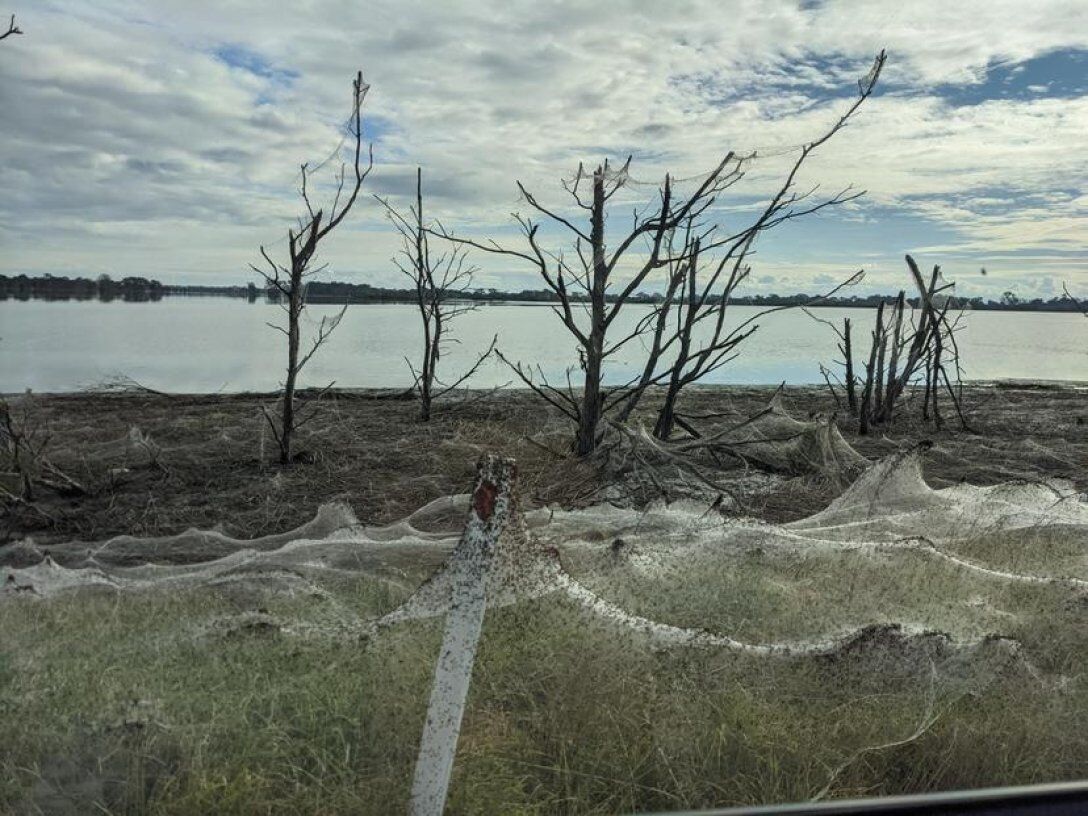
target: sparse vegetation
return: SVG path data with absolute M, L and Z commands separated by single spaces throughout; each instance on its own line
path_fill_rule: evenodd
M 592 462 L 577 462 L 562 455 L 565 420 L 558 412 L 543 412 L 530 391 L 505 390 L 454 413 L 441 412 L 428 424 L 414 422 L 419 407 L 412 401 L 382 399 L 388 392 L 328 392 L 326 408 L 300 432 L 301 443 L 315 454 L 310 466 L 280 470 L 263 465 L 259 456 L 264 395 L 170 396 L 131 390 L 126 392 L 39 396 L 37 410 L 52 434 L 51 456 L 58 466 L 88 489 L 75 506 L 54 490 L 43 490 L 38 503 L 57 518 L 52 522 L 17 514 L 0 520 L 0 541 L 12 542 L 26 533 L 43 542 L 77 539 L 91 541 L 125 533 L 147 536 L 171 534 L 191 526 L 210 528 L 221 525 L 236 536 L 253 537 L 290 529 L 310 518 L 321 503 L 338 500 L 349 502 L 361 519 L 382 523 L 403 517 L 436 496 L 464 491 L 471 482 L 472 466 L 481 453 L 498 447 L 518 460 L 523 499 L 537 506 L 557 502 L 569 507 L 594 502 L 613 476 Z M 1081 394 L 1075 390 L 969 388 L 967 398 L 978 437 L 936 430 L 920 417 L 921 389 L 908 389 L 900 419 L 882 435 L 858 436 L 855 422 L 840 415 L 837 423 L 847 440 L 870 460 L 887 454 L 911 440 L 932 439 L 938 442 L 927 463 L 927 477 L 939 487 L 965 478 L 975 484 L 1048 477 L 1072 478 L 1083 491 L 1088 417 Z M 742 511 L 772 521 L 792 520 L 819 510 L 840 488 L 819 478 L 770 479 L 767 492 L 752 496 Z M 718 414 L 738 422 L 763 410 L 774 388 L 699 386 L 686 393 L 681 407 L 685 415 Z M 785 389 L 787 402 L 798 416 L 834 411 L 834 402 L 825 391 L 812 387 Z M 158 468 L 132 440 L 135 427 L 140 437 L 155 439 Z M 652 423 L 652 406 L 634 414 L 635 423 Z M 744 474 L 743 465 L 733 460 L 726 473 Z
M 494 350 L 497 337 L 469 368 L 455 380 L 445 385 L 438 376 L 438 365 L 443 352 L 454 339 L 450 335 L 450 325 L 457 317 L 475 309 L 477 305 L 462 300 L 471 283 L 476 268 L 468 263 L 465 250 L 455 244 L 445 252 L 433 254 L 430 245 L 430 234 L 425 226 L 422 169 L 417 167 L 415 203 L 406 215 L 399 212 L 385 199 L 376 197 L 385 208 L 392 224 L 402 237 L 402 250 L 394 262 L 398 269 L 411 280 L 423 332 L 423 353 L 418 369 L 406 356 L 420 404 L 420 420 L 430 421 L 433 402 L 465 383 Z
M 10 498 L 19 497 L 26 501 L 33 501 L 35 497 L 35 488 L 45 464 L 45 453 L 50 441 L 48 429 L 43 426 L 40 413 L 36 411 L 36 402 L 33 394 L 28 390 L 23 396 L 13 399 L 0 397 L 0 453 L 4 471 L 9 471 L 20 484 L 13 492 L 9 486 L 5 486 L 5 492 Z
M 962 429 L 969 429 L 963 405 L 962 372 L 956 335 L 961 327 L 962 309 L 950 315 L 956 302 L 948 293 L 955 285 L 943 281 L 938 265 L 925 281 L 914 259 L 907 254 L 906 261 L 918 293 L 916 310 L 911 307 L 903 289 L 892 302 L 889 315 L 885 318 L 885 301 L 879 302 L 867 360 L 862 360 L 863 377 L 859 377 L 850 319 L 844 318 L 842 329 L 810 313 L 817 320 L 829 326 L 836 335 L 844 374 L 841 380 L 821 364 L 821 371 L 837 406 L 846 408 L 858 421 L 859 434 L 868 434 L 874 427 L 890 425 L 908 386 L 921 382 L 924 395 L 921 408 L 922 419 L 933 421 L 939 429 L 944 422 L 939 406 L 943 392 L 954 407 Z

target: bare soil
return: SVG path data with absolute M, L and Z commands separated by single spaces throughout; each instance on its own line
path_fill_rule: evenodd
M 566 448 L 570 430 L 565 419 L 524 391 L 502 391 L 419 422 L 417 403 L 372 390 L 326 394 L 314 419 L 299 434 L 297 462 L 285 467 L 274 463 L 274 445 L 259 408 L 273 399 L 267 395 L 166 395 L 139 392 L 36 395 L 34 417 L 50 434 L 48 459 L 85 489 L 81 496 L 43 489 L 34 505 L 9 503 L 2 511 L 0 544 L 31 537 L 41 545 L 76 539 L 90 541 L 124 533 L 143 536 L 175 533 L 190 527 L 217 528 L 237 537 L 255 537 L 290 529 L 312 518 L 320 504 L 338 500 L 351 504 L 360 520 L 381 523 L 402 517 L 436 497 L 468 490 L 479 455 L 490 450 L 517 458 L 524 502 L 573 506 L 597 501 L 610 476 L 593 463 L 577 461 Z M 841 412 L 835 418 L 846 440 L 871 460 L 907 446 L 929 442 L 924 474 L 934 488 L 965 480 L 979 485 L 1011 480 L 1068 479 L 1081 491 L 1088 490 L 1088 392 L 1071 387 L 998 384 L 968 387 L 965 400 L 971 431 L 962 431 L 949 404 L 943 430 L 920 419 L 918 405 L 903 407 L 895 424 L 858 437 L 855 422 Z M 817 477 L 782 476 L 771 480 L 730 511 L 778 522 L 800 518 L 824 506 L 842 487 Z M 696 413 L 728 410 L 742 416 L 759 412 L 774 391 L 767 387 L 705 386 L 688 392 L 682 410 Z M 785 405 L 798 418 L 837 410 L 825 388 L 795 387 L 784 390 Z

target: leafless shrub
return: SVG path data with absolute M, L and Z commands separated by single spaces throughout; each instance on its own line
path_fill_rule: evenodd
M 963 310 L 954 311 L 955 300 L 947 294 L 955 285 L 941 279 L 940 266 L 935 266 L 926 281 L 912 257 L 907 254 L 906 262 L 918 294 L 916 310 L 907 300 L 905 290 L 901 290 L 890 306 L 882 301 L 878 307 L 867 359 L 862 363 L 863 379 L 857 375 L 849 319 L 845 319 L 841 330 L 829 321 L 809 315 L 832 328 L 838 338 L 838 348 L 844 359 L 836 362 L 844 369 L 844 378 L 836 384 L 846 394 L 845 404 L 851 415 L 857 417 L 859 434 L 867 434 L 875 426 L 889 426 L 910 386 L 920 383 L 924 388 L 922 410 L 923 420 L 932 419 L 938 428 L 944 424 L 939 405 L 941 392 L 947 394 L 964 429 L 969 428 L 962 406 L 962 372 L 956 336 L 963 316 Z M 821 366 L 828 386 L 838 405 L 843 405 L 829 370 Z
M 13 400 L 0 399 L 0 448 L 6 465 L 5 469 L 16 476 L 20 499 L 30 502 L 36 499 L 36 486 L 39 482 L 45 468 L 45 453 L 51 440 L 51 435 L 37 406 L 32 392 L 28 389 L 24 395 Z

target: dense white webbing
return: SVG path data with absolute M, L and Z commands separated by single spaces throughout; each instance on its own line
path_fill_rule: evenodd
M 1083 542 L 1088 557 L 1088 503 L 1062 485 L 1016 484 L 979 487 L 963 484 L 942 490 L 931 490 L 922 478 L 917 454 L 899 454 L 876 463 L 824 511 L 786 526 L 723 518 L 692 501 L 632 510 L 603 505 L 572 511 L 545 508 L 522 514 L 514 512 L 484 582 L 488 607 L 500 607 L 547 595 L 568 598 L 584 611 L 660 645 L 717 647 L 764 655 L 794 655 L 826 652 L 855 636 L 857 629 L 794 642 L 748 643 L 700 629 L 676 626 L 629 613 L 572 577 L 561 565 L 562 553 L 601 552 L 614 541 L 628 570 L 652 577 L 679 565 L 755 548 L 765 552 L 913 551 L 988 579 L 1036 584 L 1063 583 L 1080 588 L 1088 585 L 1085 577 L 1015 571 L 981 563 L 956 552 L 956 543 L 1026 530 L 1060 530 L 1065 539 Z M 59 546 L 71 567 L 48 558 L 33 566 L 6 569 L 2 597 L 44 597 L 82 589 L 133 590 L 202 585 L 236 578 L 291 577 L 306 591 L 319 590 L 325 581 L 359 574 L 388 580 L 389 565 L 446 560 L 402 605 L 378 620 L 362 620 L 345 611 L 337 633 L 372 634 L 406 621 L 445 615 L 462 559 L 458 531 L 433 532 L 421 528 L 451 526 L 468 511 L 468 495 L 436 499 L 400 522 L 378 527 L 361 526 L 344 505 L 323 506 L 314 521 L 288 533 L 247 542 L 215 532 L 189 531 L 178 536 L 147 539 L 118 537 L 100 545 Z M 184 545 L 215 553 L 233 547 L 230 553 L 193 564 L 153 563 L 157 558 L 172 559 Z M 323 634 L 312 625 L 287 626 L 286 630 L 306 637 Z M 150 562 L 128 566 L 139 552 Z

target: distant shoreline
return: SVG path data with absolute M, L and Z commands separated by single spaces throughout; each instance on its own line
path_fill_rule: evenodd
M 239 286 L 213 286 L 173 285 L 142 277 L 127 277 L 117 281 L 104 274 L 96 279 L 47 276 L 39 277 L 0 275 L 0 300 L 89 301 L 155 302 L 170 297 L 223 297 L 251 302 L 277 302 L 281 293 L 273 288 L 250 283 Z M 306 302 L 314 304 L 340 305 L 361 304 L 415 304 L 416 298 L 414 290 L 378 287 L 365 284 L 314 281 L 306 284 Z M 767 308 L 796 307 L 874 308 L 897 299 L 899 293 L 826 297 L 804 293 L 749 295 L 730 298 L 731 305 Z M 1040 298 L 1022 299 L 1013 292 L 1006 292 L 999 301 L 980 298 L 952 298 L 952 308 L 983 311 L 1080 312 L 1077 302 L 1063 294 L 1046 300 Z M 460 292 L 449 300 L 485 304 L 554 305 L 559 303 L 558 295 L 547 289 L 511 292 L 492 289 L 474 289 Z M 640 291 L 630 295 L 626 303 L 652 305 L 663 302 L 662 294 Z M 588 302 L 588 297 L 571 294 L 573 303 Z M 616 294 L 605 294 L 606 301 L 616 303 Z M 906 298 L 917 309 L 917 298 Z M 706 301 L 711 305 L 719 301 L 713 296 Z
M 55 391 L 33 391 L 35 396 L 44 398 L 67 399 L 94 397 L 106 399 L 121 399 L 140 396 L 172 399 L 221 400 L 225 402 L 252 400 L 272 400 L 281 397 L 282 391 L 254 390 L 232 391 L 165 391 L 147 388 L 132 380 L 125 387 L 115 388 L 90 386 L 71 390 Z M 1067 392 L 1088 390 L 1088 381 L 1020 378 L 964 380 L 963 387 L 974 392 L 988 392 L 993 390 L 1043 392 Z M 301 388 L 295 394 L 303 400 L 322 394 L 324 399 L 371 402 L 391 402 L 414 401 L 414 396 L 407 389 L 369 386 L 346 386 L 329 389 Z M 782 388 L 782 383 L 699 383 L 691 386 L 693 392 L 719 392 L 730 394 L 770 393 Z M 495 388 L 484 387 L 459 389 L 457 393 L 466 395 L 501 394 L 509 396 L 533 396 L 530 389 L 518 386 Z M 788 392 L 805 393 L 824 393 L 827 385 L 817 382 L 784 384 Z M 0 392 L 0 397 L 15 398 L 25 392 Z
M 219 299 L 240 300 L 263 305 L 276 305 L 276 301 L 266 297 L 249 298 L 244 294 L 212 292 L 163 292 L 155 297 L 117 297 L 36 295 L 27 297 L 7 296 L 0 294 L 0 302 L 97 303 L 159 303 L 166 300 L 181 299 Z M 729 305 L 758 308 L 803 307 L 811 309 L 831 308 L 840 309 L 876 309 L 881 299 L 887 304 L 895 299 L 894 295 L 873 296 L 858 300 L 831 298 L 812 303 L 794 296 L 772 296 L 734 298 Z M 1079 314 L 1075 304 L 1053 303 L 1026 303 L 1011 305 L 988 302 L 978 304 L 967 302 L 961 307 L 969 311 L 983 311 L 1049 314 Z M 306 303 L 314 305 L 415 305 L 415 300 L 406 297 L 343 298 L 309 297 Z M 559 302 L 540 299 L 523 299 L 512 294 L 508 297 L 459 297 L 449 302 L 475 303 L 483 306 L 529 306 L 552 307 Z M 629 304 L 651 306 L 659 302 L 649 298 L 630 299 Z

